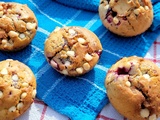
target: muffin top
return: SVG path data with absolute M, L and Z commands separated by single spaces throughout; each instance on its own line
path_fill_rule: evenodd
M 158 118 L 160 114 L 160 106 L 159 108 L 160 101 L 160 97 L 159 93 L 160 87 L 160 70 L 158 66 L 154 63 L 150 61 L 140 57 L 133 56 L 131 57 L 127 57 L 123 58 L 113 65 L 109 70 L 106 77 L 105 84 L 105 85 L 107 89 L 107 93 L 110 101 L 117 111 L 123 115 L 124 116 L 131 120 L 151 120 Z
M 0 2 L 0 40 L 0 50 L 7 51 L 16 51 L 21 49 L 27 46 L 32 40 L 36 33 L 37 25 L 37 20 L 34 14 L 30 8 L 26 5 L 18 4 L 20 3 L 8 2 Z
M 54 68 L 61 73 L 66 75 L 73 76 L 78 76 L 83 74 L 87 72 L 93 68 L 98 61 L 102 51 L 102 47 L 100 42 L 98 38 L 94 33 L 89 30 L 88 29 L 76 26 L 72 26 L 70 27 L 58 28 L 53 31 L 48 38 L 45 43 L 45 55 L 47 59 L 47 60 L 51 65 Z

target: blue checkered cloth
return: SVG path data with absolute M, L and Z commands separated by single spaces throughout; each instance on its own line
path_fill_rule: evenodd
M 98 8 L 99 0 L 38 0 L 4 0 L 7 1 L 18 2 L 23 4 L 27 4 L 34 12 L 38 20 L 38 29 L 36 35 L 30 45 L 24 49 L 20 51 L 12 53 L 4 52 L 0 52 L 0 60 L 8 59 L 9 58 L 18 60 L 24 63 L 30 67 L 33 71 L 37 79 L 37 98 L 44 101 L 48 106 L 62 114 L 66 115 L 73 120 L 94 120 L 103 107 L 109 102 L 107 98 L 106 91 L 104 84 L 105 77 L 108 69 L 111 65 L 121 58 L 125 56 L 130 56 L 135 55 L 139 56 L 144 57 L 148 50 L 152 44 L 156 39 L 160 33 L 160 2 L 153 0 L 154 20 L 152 26 L 144 33 L 136 37 L 126 38 L 118 36 L 110 32 L 103 26 L 98 14 L 97 10 Z M 102 44 L 103 48 L 103 52 L 99 61 L 97 65 L 88 73 L 80 77 L 68 77 L 61 74 L 54 70 L 47 62 L 44 55 L 44 43 L 49 34 L 54 30 L 56 26 L 62 27 L 65 26 L 79 26 L 87 28 L 95 33 L 99 38 Z

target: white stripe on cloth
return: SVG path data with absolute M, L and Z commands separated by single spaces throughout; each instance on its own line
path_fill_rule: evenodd
M 48 15 L 42 11 L 40 9 L 32 0 L 29 0 L 37 9 L 41 14 L 45 16 L 49 19 L 58 24 L 62 26 L 64 26 L 62 23 L 56 20 Z

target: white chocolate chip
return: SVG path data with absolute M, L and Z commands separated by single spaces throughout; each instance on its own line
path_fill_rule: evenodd
M 64 64 L 66 67 L 70 65 L 71 64 L 70 61 L 65 61 L 65 64 Z
M 14 106 L 13 106 L 9 108 L 9 112 L 15 112 L 16 111 L 16 107 Z
M 8 74 L 8 72 L 6 68 L 4 68 L 1 70 L 1 74 L 4 75 Z
M 17 109 L 19 110 L 23 107 L 23 103 L 21 102 L 17 104 Z
M 6 38 L 5 40 L 4 38 L 2 41 L 2 44 L 6 44 L 7 42 Z
M 26 37 L 25 34 L 22 33 L 18 36 L 22 39 L 24 39 Z
M 139 13 L 139 9 L 135 9 L 134 12 L 137 16 Z
M 56 32 L 60 30 L 61 28 L 60 27 L 56 27 L 54 30 L 54 32 Z
M 17 37 L 19 34 L 18 33 L 14 31 L 11 31 L 7 34 L 11 37 Z
M 23 84 L 22 82 L 22 87 L 28 87 L 30 85 L 28 83 L 24 82 Z
M 141 117 L 146 118 L 150 115 L 148 114 L 150 114 L 148 109 L 141 109 L 140 113 Z
M 90 67 L 89 63 L 84 63 L 83 66 L 84 70 L 88 71 L 89 69 L 90 71 Z
M 108 10 L 109 6 L 108 4 L 103 8 L 106 10 Z
M 18 81 L 19 78 L 18 77 L 15 73 L 12 77 L 13 82 L 14 81 Z
M 119 23 L 119 19 L 116 17 L 114 17 L 113 20 L 114 23 L 117 24 Z
M 149 7 L 147 6 L 143 7 L 146 9 L 144 10 L 149 10 Z
M 87 41 L 83 38 L 78 38 L 78 42 L 82 44 L 85 44 L 86 42 Z
M 76 31 L 72 29 L 68 29 L 70 30 L 68 31 L 70 35 L 75 35 L 76 33 Z
M 157 120 L 156 114 L 154 114 L 148 117 L 150 118 L 147 120 Z
M 128 81 L 126 81 L 126 86 L 130 87 L 131 85 L 132 84 Z
M 1 90 L 0 92 L 0 98 L 4 97 L 3 96 L 3 92 Z
M 36 25 L 36 23 L 32 23 L 28 22 L 26 25 L 26 28 L 29 30 L 35 29 Z
M 67 51 L 67 55 L 71 57 L 74 57 L 75 56 L 75 52 L 73 51 Z
M 81 67 L 77 68 L 76 69 L 77 73 L 82 74 L 83 72 L 83 68 Z
M 68 71 L 67 70 L 63 70 L 59 72 L 63 73 L 61 74 L 68 75 Z
M 22 93 L 20 98 L 23 99 L 28 95 L 26 94 L 28 93 L 24 92 Z
M 143 74 L 143 76 L 144 78 L 149 80 L 150 78 L 149 74 Z
M 86 61 L 90 61 L 94 58 L 92 56 L 87 53 L 84 58 L 85 58 Z
M 33 90 L 32 94 L 32 98 L 35 98 L 36 97 L 36 93 L 37 93 L 36 89 L 34 90 Z

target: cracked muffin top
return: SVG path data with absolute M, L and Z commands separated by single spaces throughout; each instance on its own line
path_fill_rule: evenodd
M 8 2 L 0 2 L 0 40 L 0 50 L 7 51 L 16 51 L 22 49 L 28 45 L 32 40 L 36 33 L 37 25 L 37 20 L 34 14 L 30 8 L 26 5 L 18 4 L 20 3 Z
M 60 28 L 58 27 L 50 34 L 45 43 L 45 50 L 44 48 L 46 58 L 50 65 L 59 72 L 65 75 L 72 76 L 78 76 L 86 73 L 92 69 L 95 66 L 99 59 L 102 51 L 102 47 L 100 42 L 98 38 L 94 33 L 89 30 L 88 29 L 76 26 L 69 26 L 71 27 L 66 27 Z
M 18 117 L 26 111 L 30 106 L 33 102 L 34 99 L 36 95 L 36 79 L 33 73 L 29 67 L 22 63 L 18 61 L 10 59 L 6 59 L 8 60 L 1 61 L 0 64 L 0 120 L 13 120 Z
M 113 65 L 109 70 L 106 77 L 105 84 L 105 85 L 107 89 L 107 94 L 111 103 L 115 108 L 118 112 L 130 120 L 156 120 L 160 115 L 160 93 L 159 95 L 160 87 L 160 69 L 155 63 L 140 57 L 132 56 L 127 58 L 127 57 L 123 58 Z
M 104 26 L 112 32 L 119 35 L 127 37 L 135 36 L 140 34 L 144 32 L 151 26 L 153 19 L 153 15 L 152 4 L 150 0 L 101 0 L 100 2 L 99 9 L 99 13 L 100 19 L 101 19 Z

